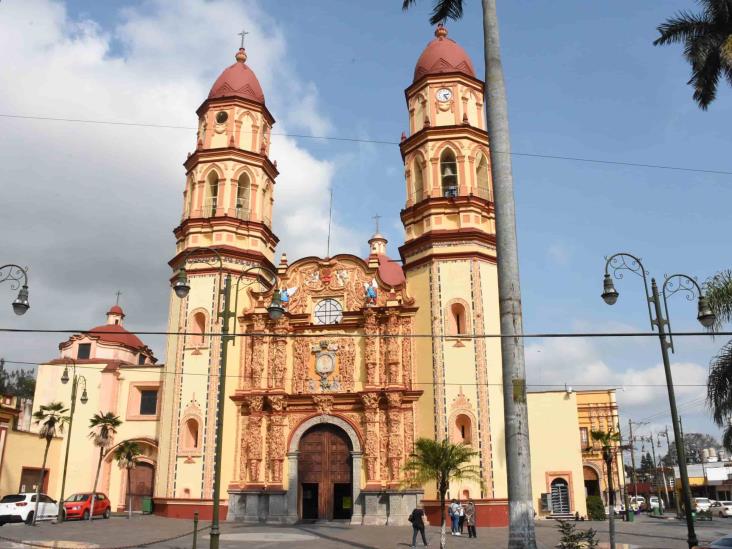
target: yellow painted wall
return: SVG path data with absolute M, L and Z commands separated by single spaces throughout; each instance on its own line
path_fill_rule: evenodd
M 22 467 L 37 468 L 41 469 L 46 443 L 45 439 L 41 439 L 37 433 L 8 430 L 5 448 L 5 453 L 0 474 L 0 496 L 11 493 L 15 493 L 19 490 Z M 54 438 L 50 444 L 46 467 L 48 471 L 48 494 L 54 499 L 58 497 L 57 491 L 60 487 L 60 480 L 61 470 L 58 464 L 63 441 L 59 438 Z
M 565 478 L 569 477 L 571 513 L 579 512 L 581 516 L 586 516 L 586 507 L 582 461 L 578 432 L 577 406 L 575 393 L 558 392 L 528 393 L 528 409 L 529 421 L 533 503 L 536 510 L 540 513 L 540 494 L 551 492 L 550 484 L 553 479 L 559 477 Z

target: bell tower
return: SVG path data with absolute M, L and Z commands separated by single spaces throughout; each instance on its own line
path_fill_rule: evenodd
M 474 338 L 472 334 L 499 333 L 494 213 L 488 136 L 485 128 L 483 82 L 477 78 L 471 59 L 462 47 L 449 37 L 447 29 L 441 24 L 417 61 L 412 84 L 405 91 L 409 117 L 409 135 L 403 135 L 400 148 L 404 163 L 407 201 L 401 217 L 405 230 L 405 243 L 400 248 L 409 291 L 420 305 L 415 321 L 415 333 L 446 336 L 416 339 L 417 356 L 432 358 L 420 361 L 417 376 L 426 389 L 418 404 L 420 417 L 433 419 L 421 423 L 419 436 L 462 442 L 480 451 L 476 464 L 480 466 L 485 488 L 469 483 L 449 486 L 451 497 L 506 498 L 500 347 L 499 339 Z
M 269 158 L 271 128 L 275 121 L 265 105 L 264 94 L 254 73 L 246 64 L 247 54 L 242 47 L 235 55 L 236 62 L 222 72 L 212 87 L 208 97 L 196 111 L 199 118 L 195 152 L 189 155 L 184 165 L 187 171 L 182 222 L 175 230 L 178 254 L 191 247 L 214 246 L 234 255 L 272 263 L 277 239 L 271 229 L 274 183 L 278 173 L 276 165 Z
M 242 359 L 242 340 L 236 338 L 229 345 L 221 346 L 221 320 L 219 315 L 225 274 L 231 276 L 231 305 L 237 305 L 236 316 L 258 305 L 247 291 L 262 268 L 274 271 L 273 258 L 278 240 L 271 227 L 275 179 L 278 174 L 276 164 L 269 159 L 271 129 L 275 121 L 265 104 L 265 96 L 255 74 L 246 63 L 247 55 L 242 46 L 235 55 L 235 63 L 226 68 L 215 81 L 208 95 L 196 112 L 198 117 L 195 150 L 185 160 L 186 177 L 181 223 L 175 228 L 176 254 L 170 262 L 173 278 L 179 269 L 184 268 L 190 290 L 183 299 L 171 292 L 168 323 L 167 362 L 171 373 L 164 381 L 160 439 L 169 442 L 159 453 L 159 473 L 156 477 L 156 495 L 165 498 L 211 500 L 214 474 L 217 400 L 224 399 L 224 426 L 237 426 L 236 408 L 229 398 L 237 388 L 237 383 L 227 383 L 225 396 L 218 393 L 218 379 L 222 347 L 233 370 Z M 236 450 L 235 436 L 223 439 L 222 489 L 225 495 Z

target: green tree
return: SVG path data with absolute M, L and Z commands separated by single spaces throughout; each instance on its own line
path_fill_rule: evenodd
M 452 444 L 448 440 L 436 441 L 425 438 L 419 438 L 415 444 L 415 452 L 410 457 L 403 468 L 411 484 L 422 485 L 432 482 L 436 482 L 439 497 L 441 518 L 441 527 L 440 548 L 444 549 L 446 540 L 445 531 L 445 504 L 446 494 L 451 480 L 461 481 L 459 480 L 475 481 L 482 484 L 479 467 L 470 463 L 472 459 L 479 454 L 464 444 Z
M 37 425 L 39 425 L 39 437 L 45 439 L 46 443 L 44 451 L 42 466 L 40 471 L 38 484 L 36 490 L 35 505 L 32 517 L 30 517 L 30 523 L 35 525 L 37 519 L 38 507 L 40 496 L 40 492 L 43 484 L 48 453 L 51 442 L 55 436 L 63 432 L 64 424 L 68 422 L 69 418 L 65 415 L 68 411 L 61 402 L 56 401 L 46 405 L 41 405 L 37 411 L 33 413 L 33 417 Z
M 95 478 L 90 507 L 89 520 L 93 520 L 95 497 L 102 463 L 105 451 L 111 446 L 114 435 L 117 429 L 122 423 L 119 417 L 110 412 L 103 414 L 100 412 L 90 418 L 90 430 L 89 437 L 99 449 L 99 453 L 97 469 Z
M 620 436 L 619 432 L 612 429 L 607 432 L 599 430 L 595 430 L 591 431 L 591 437 L 593 441 L 598 443 L 602 453 L 604 463 L 605 461 L 607 482 L 609 517 L 609 529 L 610 549 L 615 549 L 615 539 L 614 506 L 615 502 L 613 484 L 613 476 L 612 471 L 617 452 L 619 450 Z
M 506 90 L 500 52 L 499 30 L 495 0 L 481 0 L 482 6 L 485 73 L 484 94 L 485 98 L 487 130 L 491 145 L 490 150 L 495 216 L 496 240 L 496 253 L 502 259 L 497 263 L 500 330 L 504 336 L 510 336 L 522 333 L 522 310 L 520 286 L 510 139 Z M 509 549 L 536 549 L 529 440 L 525 365 L 523 339 L 519 337 L 503 337 L 501 343 L 506 461 L 508 477 L 508 494 L 510 502 Z M 433 0 L 433 8 L 430 24 L 442 23 L 448 19 L 462 19 L 464 0 Z M 402 8 L 406 10 L 418 0 L 402 0 Z
M 707 384 L 707 403 L 711 410 L 714 422 L 720 427 L 724 429 L 722 440 L 722 444 L 727 451 L 732 452 L 732 424 L 729 419 L 732 415 L 732 340 L 729 340 L 722 348 L 716 357 L 712 359 Z M 717 317 L 713 329 L 718 330 L 725 324 L 732 321 L 732 270 L 725 270 L 716 274 L 705 282 L 706 295 L 710 307 Z
M 559 543 L 556 547 L 563 549 L 593 549 L 598 547 L 598 543 L 596 539 L 596 531 L 591 528 L 586 531 L 576 531 L 576 524 L 566 521 L 560 520 L 556 523 L 561 537 Z
M 134 441 L 123 441 L 114 449 L 113 456 L 120 468 L 126 469 L 127 477 L 127 496 L 128 518 L 131 518 L 132 514 L 131 474 L 132 470 L 136 467 L 138 460 L 138 456 L 142 455 L 142 450 L 139 444 Z
M 732 0 L 696 0 L 702 9 L 701 13 L 692 13 L 688 11 L 681 11 L 657 27 L 660 36 L 653 42 L 654 46 L 676 43 L 684 43 L 684 56 L 691 67 L 691 78 L 687 83 L 694 88 L 693 98 L 701 109 L 706 110 L 716 96 L 719 79 L 723 77 L 732 85 Z

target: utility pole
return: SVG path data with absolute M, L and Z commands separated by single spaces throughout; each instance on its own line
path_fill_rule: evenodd
M 664 487 L 665 501 L 666 507 L 668 508 L 670 504 L 669 496 L 668 491 L 668 485 L 665 474 L 665 467 L 663 463 L 662 464 L 662 459 L 659 459 L 660 466 L 662 479 Z M 660 438 L 663 434 L 659 432 L 657 435 L 657 441 L 660 449 Z M 668 428 L 666 428 L 666 436 L 668 436 Z
M 649 438 L 652 452 L 652 456 L 654 465 L 654 471 L 653 484 L 655 488 L 656 493 L 660 495 L 660 490 L 659 492 L 657 484 L 658 476 L 658 469 L 656 465 L 656 458 L 654 441 L 653 432 L 651 431 Z
M 629 444 L 631 455 L 632 477 L 633 483 L 634 495 L 637 499 L 638 494 L 637 489 L 637 485 L 636 470 L 634 452 L 634 444 L 635 440 L 633 436 L 633 429 L 632 427 L 633 423 L 632 419 L 629 419 Z M 628 509 L 626 506 L 626 513 Z

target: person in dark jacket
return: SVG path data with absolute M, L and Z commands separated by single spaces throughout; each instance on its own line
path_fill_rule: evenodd
M 413 530 L 413 535 L 411 547 L 416 547 L 416 542 L 418 531 L 421 535 L 424 546 L 428 546 L 425 533 L 424 512 L 420 501 L 408 517 L 409 522 L 412 524 Z

